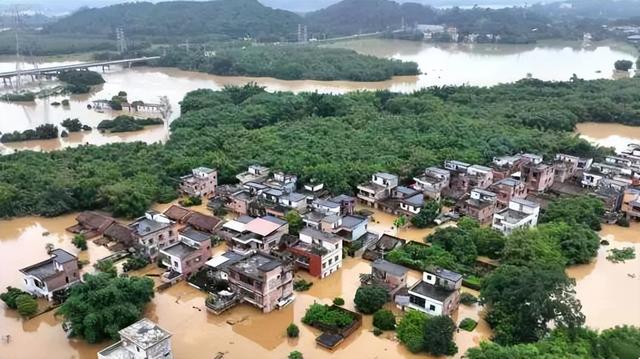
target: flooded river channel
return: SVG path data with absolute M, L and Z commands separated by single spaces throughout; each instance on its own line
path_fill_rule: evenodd
M 40 150 L 51 150 L 88 143 L 97 144 L 116 142 L 141 141 L 150 143 L 167 141 L 169 134 L 169 124 L 179 116 L 179 103 L 187 92 L 201 88 L 220 89 L 227 85 L 243 85 L 249 82 L 255 82 L 271 91 L 339 93 L 360 90 L 375 90 L 386 89 L 397 92 L 411 92 L 421 88 L 436 85 L 459 85 L 466 84 L 486 86 L 519 80 L 529 74 L 545 80 L 566 80 L 574 73 L 584 79 L 611 78 L 613 62 L 619 59 L 636 60 L 636 51 L 627 45 L 616 43 L 604 43 L 587 46 L 577 42 L 561 42 L 536 45 L 472 45 L 430 44 L 418 42 L 373 39 L 337 43 L 331 46 L 347 47 L 360 52 L 377 56 L 417 62 L 424 75 L 397 77 L 387 81 L 376 82 L 324 81 L 289 81 L 265 78 L 218 76 L 166 68 L 154 68 L 142 67 L 127 69 L 115 66 L 104 73 L 105 83 L 86 95 L 54 96 L 29 103 L 12 103 L 0 102 L 0 132 L 24 131 L 45 124 L 59 125 L 65 118 L 77 118 L 85 124 L 94 127 L 102 120 L 115 117 L 119 112 L 98 113 L 87 109 L 87 104 L 99 99 L 109 99 L 120 91 L 126 91 L 130 101 L 139 100 L 156 104 L 163 95 L 168 98 L 173 111 L 168 117 L 164 125 L 152 126 L 142 131 L 116 134 L 102 134 L 97 131 L 71 134 L 68 138 L 23 142 L 0 145 L 0 155 L 23 149 Z M 79 63 L 88 59 L 48 59 L 40 67 Z M 8 71 L 16 69 L 14 59 L 3 56 L 0 60 L 0 71 Z M 50 82 L 36 83 L 32 82 L 25 85 L 35 90 L 56 84 Z M 52 102 L 59 102 L 64 99 L 70 99 L 70 107 L 52 106 Z M 23 64 L 24 69 L 30 64 Z

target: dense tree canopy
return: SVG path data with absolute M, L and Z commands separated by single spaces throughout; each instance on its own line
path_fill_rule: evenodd
M 154 285 L 152 280 L 148 278 L 132 277 L 114 277 L 110 274 L 103 273 L 95 275 L 86 274 L 83 283 L 77 285 L 72 288 L 69 297 L 57 311 L 70 325 L 72 335 L 80 337 L 91 343 L 109 339 L 114 340 L 119 338 L 118 331 L 140 319 L 145 305 L 154 297 Z
M 554 222 L 564 222 L 568 224 L 583 224 L 598 232 L 601 228 L 601 224 L 600 220 L 605 211 L 602 201 L 594 197 L 588 196 L 582 196 L 580 197 L 568 197 L 552 202 L 541 218 L 541 223 Z
M 75 210 L 102 208 L 113 208 L 129 216 L 141 215 L 149 203 L 175 199 L 178 178 L 196 167 L 205 165 L 219 170 L 221 183 L 235 182 L 235 175 L 250 164 L 259 163 L 299 175 L 302 182 L 314 177 L 334 192 L 350 192 L 373 173 L 379 171 L 393 172 L 409 178 L 430 165 L 440 165 L 444 159 L 456 159 L 474 163 L 489 163 L 494 156 L 524 151 L 540 153 L 550 158 L 558 152 L 602 158 L 609 150 L 598 149 L 569 132 L 545 131 L 525 126 L 514 118 L 527 110 L 529 105 L 568 109 L 585 121 L 625 122 L 626 118 L 640 118 L 640 81 L 633 79 L 618 81 L 594 81 L 553 83 L 530 80 L 490 88 L 458 87 L 433 88 L 406 95 L 383 92 L 363 92 L 344 95 L 269 93 L 258 87 L 229 88 L 222 91 L 198 90 L 187 95 L 181 106 L 182 116 L 171 124 L 171 137 L 166 144 L 119 143 L 102 146 L 84 146 L 46 153 L 21 152 L 0 157 L 0 217 L 29 214 L 56 215 Z M 431 104 L 429 112 L 418 109 L 398 114 L 388 109 L 389 104 L 400 99 L 413 99 Z M 557 212 L 551 207 L 549 214 Z
M 183 49 L 173 48 L 154 65 L 176 67 L 186 70 L 193 70 L 218 75 L 237 76 L 272 77 L 287 80 L 296 80 L 305 79 L 322 80 L 377 81 L 388 80 L 394 76 L 411 75 L 419 74 L 418 65 L 413 62 L 404 62 L 399 60 L 385 59 L 359 54 L 352 50 L 333 48 L 324 48 L 313 46 L 278 45 L 242 46 L 216 46 L 215 56 L 205 56 L 205 52 L 201 51 L 187 52 Z
M 381 287 L 373 286 L 361 286 L 356 292 L 354 299 L 354 303 L 357 310 L 365 314 L 372 314 L 381 309 L 388 300 L 388 294 L 387 290 Z
M 561 268 L 536 264 L 530 267 L 503 264 L 483 280 L 481 292 L 481 299 L 488 307 L 486 319 L 494 331 L 494 341 L 501 344 L 508 345 L 520 343 L 529 343 L 537 341 L 550 331 L 549 326 L 552 320 L 556 327 L 576 328 L 584 323 L 584 316 L 580 313 L 581 305 L 575 297 L 574 281 L 568 278 Z

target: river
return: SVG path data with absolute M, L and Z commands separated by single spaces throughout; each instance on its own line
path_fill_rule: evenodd
M 589 123 L 581 123 L 577 125 L 576 132 L 580 134 L 581 137 L 591 142 L 601 146 L 612 147 L 619 151 L 626 149 L 628 144 L 635 143 L 640 143 L 640 126 L 628 126 L 620 124 L 608 123 Z
M 65 118 L 78 118 L 87 125 L 94 127 L 102 120 L 115 117 L 119 112 L 98 113 L 87 109 L 87 104 L 96 99 L 109 99 L 122 90 L 127 92 L 130 101 L 158 102 L 161 96 L 167 96 L 173 110 L 164 125 L 149 127 L 143 131 L 115 134 L 104 134 L 97 131 L 70 134 L 68 138 L 39 141 L 20 142 L 0 145 L 0 153 L 7 154 L 19 149 L 51 150 L 88 143 L 101 144 L 114 142 L 143 141 L 149 143 L 167 141 L 169 134 L 169 124 L 179 116 L 179 103 L 187 92 L 201 88 L 220 89 L 227 85 L 242 85 L 248 82 L 255 82 L 271 91 L 316 91 L 324 93 L 341 93 L 358 90 L 375 90 L 386 89 L 398 92 L 411 92 L 424 87 L 436 85 L 459 85 L 466 84 L 486 86 L 518 80 L 530 73 L 537 77 L 548 80 L 566 80 L 574 73 L 583 78 L 611 78 L 613 61 L 620 59 L 635 60 L 637 55 L 634 49 L 625 44 L 605 43 L 584 47 L 579 43 L 558 42 L 535 45 L 435 44 L 404 41 L 371 39 L 338 43 L 329 46 L 346 47 L 367 54 L 418 62 L 423 75 L 398 77 L 382 82 L 316 81 L 307 80 L 289 81 L 267 78 L 237 77 L 218 76 L 166 68 L 154 68 L 142 67 L 127 69 L 115 66 L 103 73 L 106 82 L 86 95 L 58 96 L 37 100 L 33 103 L 12 103 L 0 102 L 0 132 L 24 131 L 46 123 L 59 125 Z M 77 63 L 87 59 L 67 58 L 44 59 L 39 67 Z M 15 60 L 4 56 L 0 61 L 0 71 L 15 70 Z M 59 102 L 65 98 L 70 99 L 70 108 L 52 106 L 51 102 Z M 26 84 L 32 88 L 52 86 L 52 82 Z M 23 63 L 23 69 L 31 66 Z

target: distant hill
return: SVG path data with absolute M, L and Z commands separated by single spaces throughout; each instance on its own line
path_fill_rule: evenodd
M 415 23 L 430 23 L 436 19 L 436 12 L 433 8 L 415 3 L 407 3 L 401 4 L 387 0 L 345 0 L 324 9 L 307 14 L 305 17 L 312 33 L 325 34 L 329 37 L 352 34 L 361 32 L 363 33 L 379 31 L 388 28 L 396 29 L 400 27 L 403 18 L 407 25 Z
M 217 34 L 235 38 L 250 36 L 254 38 L 272 39 L 276 41 L 280 38 L 288 38 L 295 37 L 297 26 L 302 20 L 298 15 L 284 10 L 277 10 L 265 6 L 256 0 L 220 0 L 206 2 L 184 1 L 164 2 L 156 4 L 143 2 L 121 4 L 100 8 L 84 8 L 46 27 L 45 32 L 56 33 L 92 34 L 98 35 L 113 36 L 117 27 L 123 27 L 128 36 L 178 37 Z

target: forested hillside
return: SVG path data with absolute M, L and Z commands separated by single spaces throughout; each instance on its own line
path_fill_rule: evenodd
M 530 80 L 491 88 L 457 87 L 433 88 L 406 95 L 385 92 L 365 92 L 342 95 L 269 93 L 258 87 L 228 88 L 223 91 L 199 90 L 187 95 L 182 104 L 182 116 L 172 124 L 171 138 L 166 145 L 134 143 L 89 146 L 48 153 L 23 152 L 0 157 L 0 217 L 36 214 L 52 216 L 75 210 L 97 208 L 116 210 L 117 214 L 131 217 L 141 214 L 152 202 L 174 199 L 179 177 L 195 167 L 205 165 L 218 168 L 221 183 L 234 181 L 234 175 L 250 164 L 258 163 L 299 174 L 302 181 L 313 178 L 323 181 L 334 192 L 352 191 L 355 185 L 377 171 L 395 172 L 406 178 L 446 159 L 456 159 L 474 163 L 488 163 L 493 156 L 525 151 L 540 153 L 548 157 L 560 152 L 599 158 L 608 152 L 594 147 L 570 132 L 577 121 L 637 123 L 640 113 L 640 80 L 600 81 L 576 81 L 553 83 Z
M 198 36 L 215 34 L 236 38 L 248 37 L 273 41 L 296 37 L 297 25 L 301 21 L 299 15 L 283 10 L 276 10 L 262 5 L 256 0 L 218 0 L 205 2 L 185 1 L 162 2 L 155 4 L 144 2 L 129 3 L 94 9 L 82 9 L 46 27 L 46 32 L 54 33 L 99 34 L 112 37 L 117 27 L 123 27 L 129 36 L 156 37 L 167 37 L 172 38 L 188 36 Z

